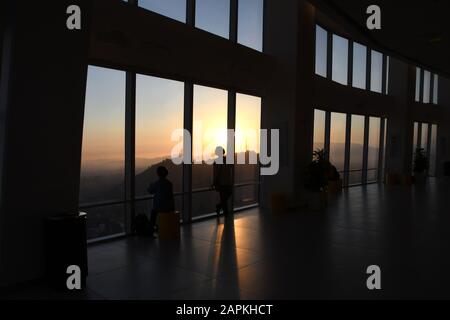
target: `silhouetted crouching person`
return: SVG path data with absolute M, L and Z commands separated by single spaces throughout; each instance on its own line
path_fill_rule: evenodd
M 164 212 L 174 212 L 175 208 L 174 203 L 173 186 L 171 182 L 167 179 L 168 173 L 168 169 L 160 165 L 157 169 L 158 180 L 155 182 L 150 184 L 148 191 L 150 194 L 154 195 L 153 204 L 153 208 L 151 214 L 150 223 L 152 232 L 156 231 L 156 224 L 157 218 L 159 213 Z
M 216 205 L 216 211 L 219 216 L 222 209 L 225 215 L 229 213 L 228 204 L 230 198 L 232 194 L 233 174 L 233 166 L 226 163 L 225 150 L 221 147 L 217 147 L 215 153 L 218 157 L 217 161 L 213 164 L 213 189 L 219 192 L 220 200 L 219 204 Z M 222 160 L 220 164 L 216 162 L 220 162 L 220 157 Z

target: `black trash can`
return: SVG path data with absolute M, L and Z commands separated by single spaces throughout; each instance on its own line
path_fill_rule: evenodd
M 78 213 L 73 215 L 64 215 L 50 216 L 45 219 L 44 227 L 45 247 L 46 277 L 50 285 L 54 288 L 64 290 L 68 290 L 67 284 L 67 280 L 71 274 L 68 274 L 68 268 L 71 266 L 76 266 L 80 268 L 80 273 L 81 289 L 85 288 L 87 273 L 88 273 L 87 252 L 86 225 L 86 213 Z
M 450 162 L 445 162 L 444 165 L 444 175 L 446 176 L 450 176 Z

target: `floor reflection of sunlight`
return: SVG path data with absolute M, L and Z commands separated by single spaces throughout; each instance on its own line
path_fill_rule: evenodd
M 216 245 L 211 247 L 211 261 L 213 266 L 214 274 L 225 277 L 229 280 L 229 283 L 234 283 L 233 288 L 235 296 L 240 296 L 240 291 L 238 270 L 239 264 L 238 256 L 236 246 L 236 229 L 234 225 L 234 216 L 228 217 L 218 218 L 217 225 L 213 234 L 213 241 L 215 241 Z M 213 290 L 221 290 L 217 283 Z

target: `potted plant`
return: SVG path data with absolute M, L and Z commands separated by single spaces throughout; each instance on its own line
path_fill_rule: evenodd
M 414 179 L 417 184 L 425 184 L 426 182 L 427 177 L 428 165 L 429 165 L 428 158 L 424 149 L 419 147 L 417 147 L 414 156 L 414 169 L 413 167 L 414 175 Z
M 320 210 L 325 208 L 327 203 L 326 196 L 326 191 L 328 184 L 328 175 L 330 164 L 327 159 L 326 154 L 324 150 L 317 150 L 313 152 L 313 160 L 307 167 L 305 175 L 305 189 L 309 192 L 308 203 L 309 207 L 314 210 Z
M 328 175 L 327 173 L 328 181 L 328 186 L 327 191 L 334 194 L 343 192 L 342 191 L 342 189 L 343 183 L 339 173 L 336 167 L 330 163 L 328 169 Z

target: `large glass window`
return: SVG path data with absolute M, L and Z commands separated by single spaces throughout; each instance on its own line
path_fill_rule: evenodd
M 353 87 L 362 89 L 366 89 L 366 79 L 367 57 L 367 48 L 359 43 L 354 42 L 353 45 Z
M 346 114 L 333 112 L 331 115 L 330 140 L 330 155 L 329 153 L 330 162 L 336 167 L 339 172 L 343 172 L 345 164 L 345 152 L 346 130 Z
M 413 131 L 413 154 L 413 159 L 416 152 L 416 150 L 418 146 L 418 140 L 419 124 L 418 122 L 414 122 Z M 414 166 L 414 159 L 412 162 Z
M 423 103 L 429 103 L 430 101 L 430 86 L 431 76 L 430 72 L 425 70 L 424 73 L 424 78 L 423 97 Z
M 213 181 L 213 166 L 204 162 L 215 158 L 214 154 L 216 146 L 222 146 L 226 151 L 227 145 L 227 120 L 228 92 L 223 90 L 196 85 L 194 86 L 193 127 L 193 157 L 195 162 L 192 168 L 192 188 L 196 191 L 205 191 L 210 189 Z M 215 211 L 215 192 L 201 192 L 193 195 L 193 217 L 199 216 L 211 213 Z
M 383 60 L 383 56 L 381 53 L 371 49 L 371 91 L 381 93 L 382 91 L 382 76 Z
M 421 83 L 421 69 L 417 67 L 416 68 L 416 76 L 415 93 L 415 101 L 418 102 L 420 101 Z
M 172 134 L 175 130 L 183 128 L 184 88 L 184 83 L 175 81 L 142 75 L 137 75 L 136 82 L 136 143 L 135 166 L 136 175 L 135 180 L 136 186 L 135 191 L 137 197 L 148 195 L 147 190 L 149 183 L 157 179 L 156 172 L 157 167 L 161 165 L 165 166 L 169 171 L 169 178 L 172 182 L 174 187 L 174 192 L 181 192 L 182 188 L 182 166 L 174 164 L 171 159 L 171 152 L 175 144 L 183 142 L 180 137 L 180 141 L 172 141 Z
M 429 173 L 430 176 L 436 176 L 436 166 L 437 146 L 437 125 L 433 124 L 431 127 L 431 134 L 430 153 Z
M 314 112 L 314 129 L 313 146 L 313 150 L 324 149 L 325 147 L 325 124 L 326 112 L 321 110 L 315 109 Z
M 388 55 L 386 58 L 386 72 L 385 83 L 386 81 L 385 88 L 385 94 L 388 95 L 389 93 L 389 80 L 390 64 L 390 58 Z
M 261 98 L 242 94 L 237 94 L 236 99 L 236 119 L 235 142 L 235 150 L 237 158 L 245 159 L 245 164 L 235 163 L 235 180 L 234 207 L 242 207 L 254 204 L 258 201 L 259 179 L 259 165 L 255 163 L 259 156 L 260 148 L 261 106 Z
M 196 0 L 196 27 L 228 39 L 229 37 L 230 6 L 230 0 Z
M 332 49 L 333 53 L 332 58 L 332 80 L 347 86 L 348 80 L 348 40 L 337 35 L 333 35 L 333 45 Z
M 433 79 L 433 102 L 434 104 L 438 104 L 438 85 L 439 87 L 438 75 L 436 74 L 434 74 Z
M 263 24 L 264 4 L 264 0 L 239 0 L 238 19 L 238 41 L 239 43 L 259 51 L 262 51 L 263 41 Z
M 369 122 L 368 152 L 367 167 L 368 165 L 367 180 L 369 182 L 373 182 L 377 181 L 378 175 L 379 162 L 380 142 L 380 131 L 381 119 L 376 117 L 370 117 Z
M 186 22 L 186 0 L 138 0 L 139 6 L 162 15 L 172 18 L 181 22 Z
M 316 25 L 316 36 L 315 69 L 315 73 L 323 77 L 327 77 L 327 45 L 328 39 L 327 31 L 320 27 L 321 26 Z
M 85 106 L 80 185 L 80 205 L 106 202 L 111 201 L 123 200 L 125 196 L 124 191 L 124 173 L 125 163 L 124 159 L 125 113 L 125 72 L 91 66 L 88 69 L 87 85 Z M 125 228 L 125 214 L 123 206 L 112 206 L 109 210 L 87 209 L 88 217 L 88 238 L 95 238 L 123 232 Z
M 382 153 L 382 163 L 380 164 L 382 168 L 381 169 L 381 177 L 383 177 L 383 182 L 384 182 L 386 171 L 386 159 L 387 141 L 387 129 L 388 123 L 387 118 L 382 119 L 383 122 L 384 120 L 384 136 Z
M 426 152 L 428 149 L 428 124 L 426 123 L 422 123 L 421 128 L 421 141 L 420 145 Z
M 363 163 L 364 147 L 364 126 L 365 120 L 364 116 L 356 115 L 351 115 L 351 126 L 350 149 L 349 174 L 349 179 L 348 184 L 350 185 L 361 184 L 362 182 Z

